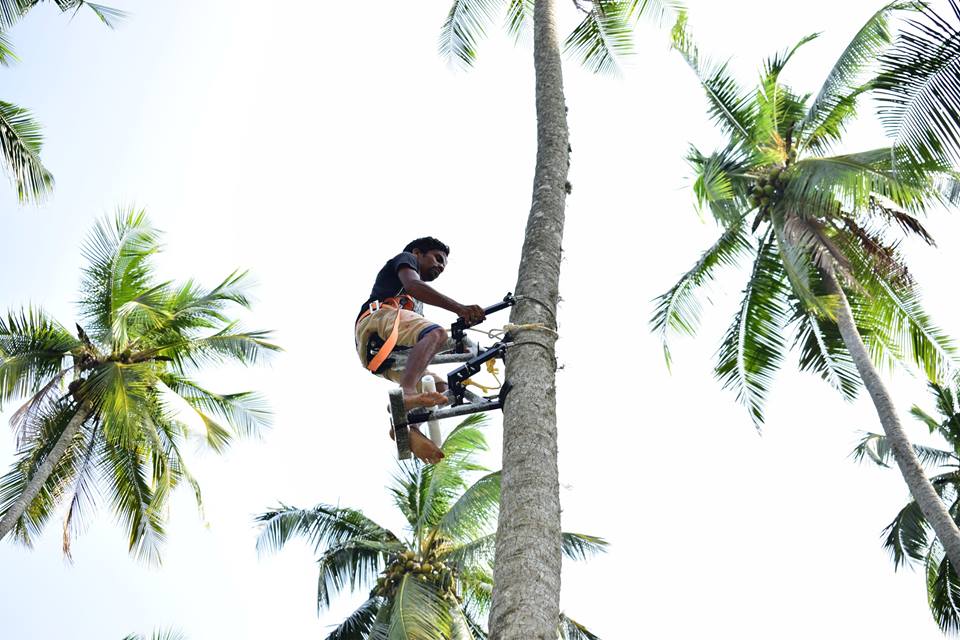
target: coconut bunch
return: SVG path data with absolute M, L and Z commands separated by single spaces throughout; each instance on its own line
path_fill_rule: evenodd
M 409 550 L 390 557 L 388 565 L 377 580 L 377 585 L 373 592 L 376 595 L 389 598 L 395 595 L 397 587 L 401 584 L 405 576 L 409 575 L 419 581 L 432 583 L 443 598 L 452 604 L 457 604 L 462 601 L 456 591 L 456 582 L 457 572 L 440 559 L 433 553 L 428 552 L 422 556 Z

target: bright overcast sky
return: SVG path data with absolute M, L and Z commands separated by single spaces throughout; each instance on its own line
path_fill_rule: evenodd
M 437 36 L 449 2 L 182 1 L 125 3 L 132 16 L 114 33 L 83 11 L 71 21 L 44 6 L 10 33 L 23 62 L 3 71 L 3 99 L 29 107 L 46 127 L 44 159 L 57 178 L 57 192 L 44 208 L 16 207 L 12 190 L 0 190 L 3 236 L 1 306 L 38 303 L 71 327 L 81 268 L 80 243 L 96 218 L 127 202 L 146 206 L 168 245 L 159 265 L 165 278 L 193 277 L 212 285 L 235 267 L 250 268 L 258 283 L 250 327 L 273 329 L 286 351 L 265 368 L 208 372 L 203 380 L 218 390 L 258 389 L 270 397 L 276 424 L 260 441 L 241 442 L 221 458 L 198 452 L 190 467 L 204 486 L 205 513 L 199 517 L 187 490 L 173 500 L 162 568 L 142 567 L 127 555 L 123 534 L 104 508 L 74 545 L 74 564 L 63 561 L 56 520 L 34 550 L 0 543 L 0 611 L 4 638 L 105 640 L 162 627 L 180 628 L 189 639 L 320 638 L 364 597 L 345 597 L 318 619 L 315 606 L 316 570 L 311 550 L 297 542 L 279 554 L 257 558 L 252 515 L 281 502 L 303 507 L 322 502 L 353 506 L 392 528 L 402 526 L 383 487 L 396 467 L 384 409 L 388 385 L 361 370 L 353 350 L 351 325 L 380 265 L 416 235 L 434 234 L 452 246 L 450 266 L 436 286 L 465 303 L 491 304 L 514 286 L 536 152 L 531 50 L 496 33 L 481 46 L 479 64 L 471 73 L 453 72 L 437 54 Z M 561 287 L 559 402 L 560 466 L 565 529 L 607 537 L 611 552 L 586 564 L 565 566 L 562 607 L 604 638 L 939 638 L 926 606 L 922 572 L 894 571 L 880 544 L 881 531 L 908 497 L 898 472 L 854 465 L 847 457 L 861 430 L 880 430 L 866 399 L 848 405 L 821 380 L 786 367 L 770 397 L 767 427 L 759 436 L 732 393 L 721 390 L 711 374 L 712 359 L 745 274 L 723 278 L 698 338 L 677 341 L 672 375 L 665 367 L 658 340 L 647 331 L 653 297 L 670 287 L 718 233 L 694 211 L 684 155 L 690 141 L 708 150 L 718 142 L 693 75 L 667 46 L 667 34 L 643 24 L 634 65 L 621 78 L 593 77 L 568 62 L 565 78 L 573 151 Z M 800 92 L 815 92 L 844 45 L 881 2 L 691 1 L 691 26 L 705 51 L 726 58 L 743 81 L 754 81 L 763 58 L 818 30 L 825 33 L 794 57 L 785 79 Z M 940 248 L 906 247 L 934 319 L 958 337 L 954 280 L 943 258 L 957 255 L 960 224 L 938 214 L 929 221 Z M 929 406 L 921 380 L 899 374 L 891 386 L 912 436 L 923 434 L 905 413 L 915 401 Z M 884 145 L 868 102 L 849 149 Z M 492 416 L 488 466 L 499 467 L 500 416 Z M 13 436 L 0 437 L 0 468 L 13 460 Z M 562 30 L 571 30 L 576 17 L 567 11 Z

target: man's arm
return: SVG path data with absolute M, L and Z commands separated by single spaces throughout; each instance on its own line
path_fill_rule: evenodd
M 418 272 L 409 266 L 403 265 L 398 272 L 398 276 L 406 292 L 422 302 L 448 310 L 465 319 L 469 325 L 478 324 L 484 320 L 485 316 L 483 308 L 478 305 L 463 305 L 439 292 L 421 279 Z

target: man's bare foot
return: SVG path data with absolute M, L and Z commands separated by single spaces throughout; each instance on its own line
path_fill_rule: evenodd
M 414 392 L 410 393 L 404 392 L 403 399 L 405 409 L 409 411 L 416 408 L 429 407 L 445 404 L 449 401 L 442 393 L 436 392 L 428 392 L 420 393 Z
M 410 450 L 417 458 L 427 463 L 434 464 L 438 463 L 444 456 L 443 452 L 428 438 L 422 434 L 415 428 L 410 428 L 409 434 L 410 436 Z

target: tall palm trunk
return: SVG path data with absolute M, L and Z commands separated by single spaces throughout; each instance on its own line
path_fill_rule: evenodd
M 960 573 L 960 531 L 925 474 L 919 460 L 904 431 L 895 410 L 892 400 L 872 362 L 856 326 L 848 300 L 833 274 L 824 270 L 827 283 L 832 293 L 837 295 L 840 302 L 836 311 L 837 324 L 845 345 L 852 356 L 861 378 L 873 401 L 884 432 L 890 445 L 895 460 L 915 502 L 939 539 L 955 572 Z
M 44 484 L 49 478 L 58 462 L 62 459 L 74 438 L 83 424 L 90 417 L 90 410 L 85 405 L 81 405 L 66 426 L 52 449 L 37 469 L 22 493 L 6 512 L 0 520 L 0 539 L 4 538 L 14 527 L 16 523 L 39 493 Z
M 511 334 L 517 344 L 508 350 L 506 361 L 507 381 L 511 387 L 504 409 L 502 494 L 496 542 L 493 598 L 489 624 L 491 640 L 554 640 L 557 634 L 561 562 L 561 539 L 556 427 L 555 334 L 541 329 L 517 329 Z M 554 0 L 536 0 L 534 14 L 534 59 L 536 80 L 537 154 L 532 203 L 525 234 L 516 290 L 518 301 L 511 314 L 512 324 L 538 324 L 555 329 L 569 149 L 559 44 L 556 33 Z

